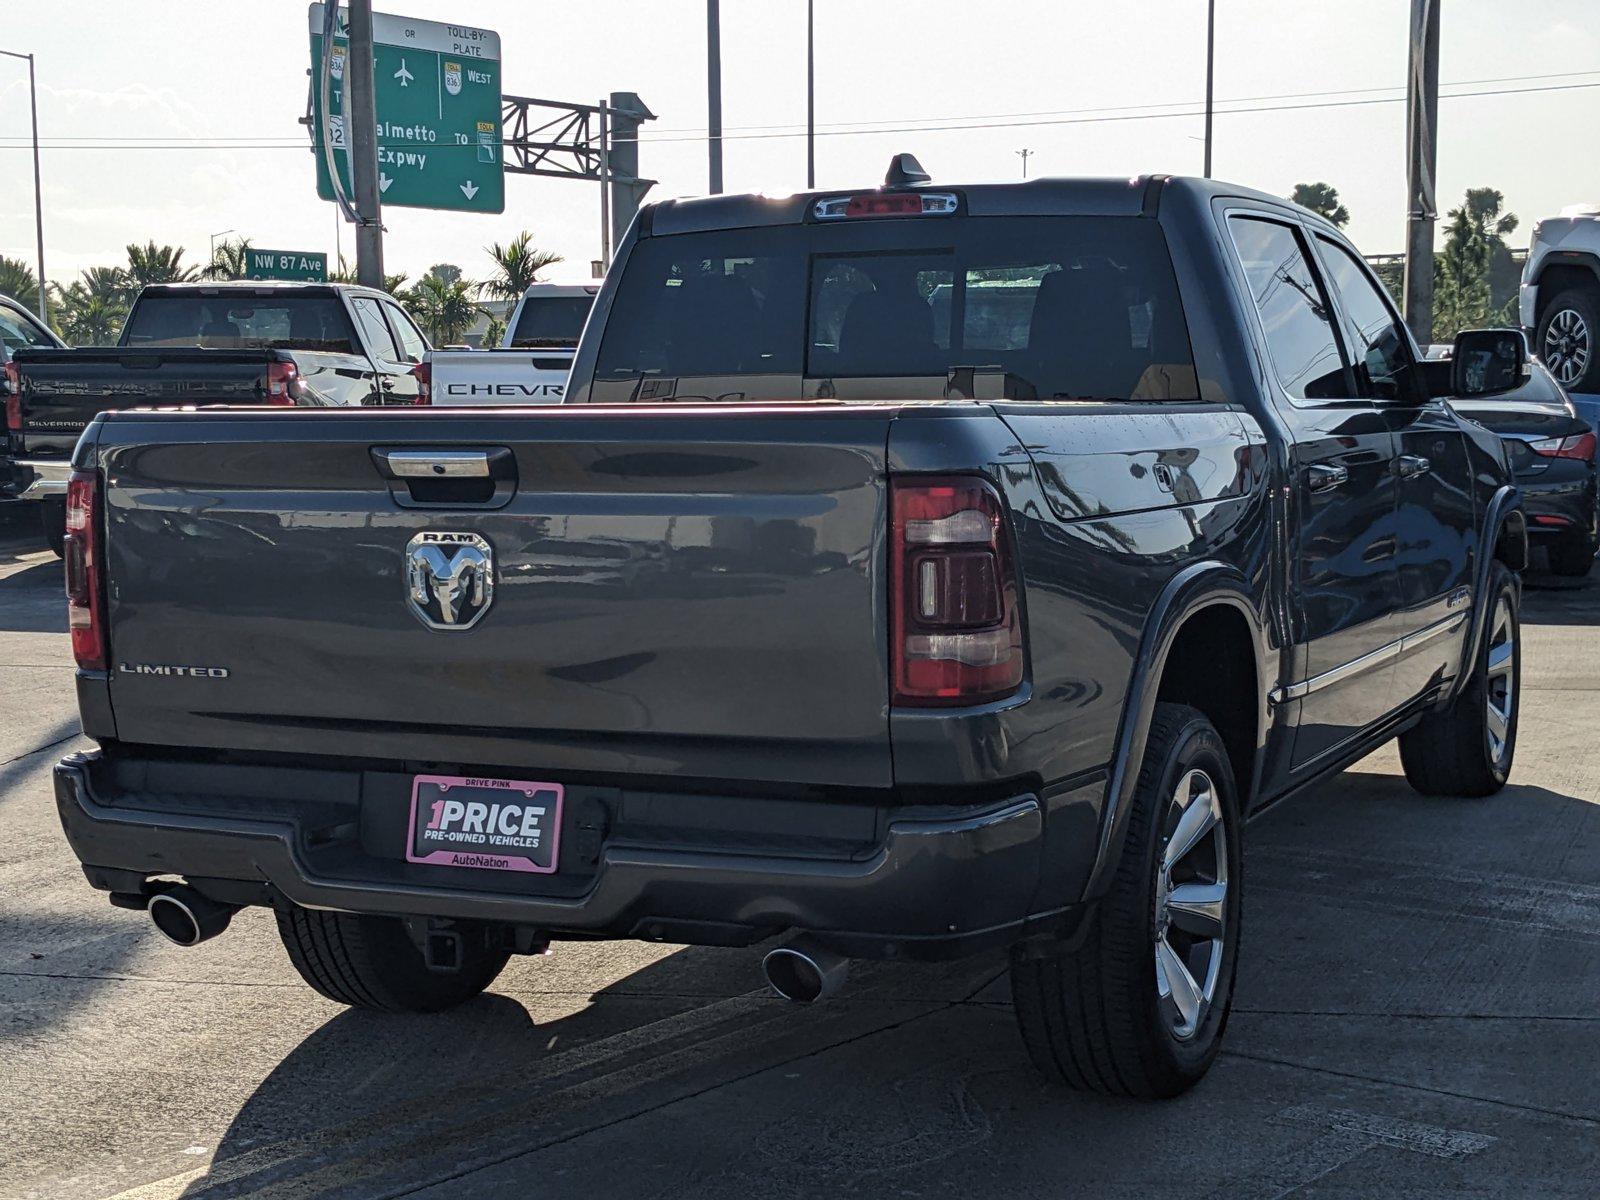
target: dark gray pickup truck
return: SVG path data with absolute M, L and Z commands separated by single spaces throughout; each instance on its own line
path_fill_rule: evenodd
M 64 530 L 66 484 L 71 451 L 92 417 L 100 411 L 153 406 L 281 406 L 319 407 L 428 403 L 423 361 L 429 347 L 425 337 L 390 295 L 350 285 L 258 282 L 209 282 L 148 285 L 137 296 L 116 346 L 69 349 L 31 348 L 16 350 L 9 376 L 5 454 L 0 457 L 0 496 L 39 501 L 45 538 L 59 554 Z
M 1398 736 L 1407 778 L 1424 794 L 1494 793 L 1511 770 L 1518 716 L 1518 581 L 1527 535 L 1499 440 L 1451 409 L 1452 365 L 1424 363 L 1381 287 L 1335 227 L 1280 200 L 1221 183 L 1160 177 L 957 187 L 924 182 L 900 159 L 884 187 L 859 193 L 720 197 L 646 207 L 619 253 L 578 351 L 568 403 L 555 409 L 106 413 L 88 429 L 74 457 L 67 570 L 83 727 L 101 746 L 57 767 L 59 815 L 90 882 L 185 945 L 219 934 L 239 905 L 271 905 L 293 964 L 326 997 L 377 1010 L 440 1010 L 489 986 L 510 955 L 589 936 L 735 946 L 781 937 L 764 961 L 773 987 L 800 1001 L 828 995 L 852 958 L 937 958 L 1008 949 L 1020 1030 L 1042 1071 L 1081 1088 L 1169 1096 L 1195 1083 L 1218 1053 L 1238 958 L 1243 820 Z M 1523 339 L 1469 333 L 1456 356 L 1483 391 L 1522 379 Z

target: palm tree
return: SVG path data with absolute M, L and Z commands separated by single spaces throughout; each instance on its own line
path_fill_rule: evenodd
M 506 320 L 491 315 L 480 343 L 481 348 L 498 348 L 504 340 L 506 329 Z
M 214 248 L 212 260 L 200 273 L 202 278 L 221 280 L 241 280 L 248 276 L 248 254 L 251 247 L 250 239 L 243 239 L 225 240 Z
M 1348 209 L 1341 203 L 1337 189 L 1324 182 L 1296 184 L 1290 198 L 1293 202 L 1321 215 L 1337 227 L 1342 228 L 1348 223 L 1350 216 Z
M 1496 260 L 1509 254 L 1504 238 L 1517 228 L 1520 220 L 1513 214 L 1503 212 L 1504 195 L 1497 189 L 1485 187 L 1467 189 L 1462 205 L 1448 212 L 1445 245 L 1436 263 L 1435 314 L 1434 340 L 1449 341 L 1462 329 L 1514 322 L 1515 297 L 1497 309 L 1492 300 L 1491 272 Z
M 495 274 L 477 285 L 478 294 L 487 298 L 514 301 L 520 299 L 530 286 L 536 282 L 540 271 L 563 260 L 560 255 L 534 248 L 531 244 L 531 232 L 523 231 L 506 246 L 495 243 L 486 248 L 486 253 L 494 260 L 497 269 Z
M 65 288 L 54 287 L 54 324 L 67 341 L 79 345 L 108 345 L 115 341 L 127 316 L 128 302 L 125 278 L 119 268 L 91 268 Z
M 128 263 L 127 272 L 131 283 L 135 288 L 154 283 L 192 282 L 199 273 L 196 268 L 182 264 L 183 247 L 159 246 L 151 241 L 143 246 L 132 244 L 127 246 Z
M 461 341 L 482 310 L 470 297 L 473 284 L 460 280 L 449 283 L 429 274 L 401 298 L 405 306 L 426 330 L 435 345 L 447 345 Z
M 31 267 L 19 259 L 0 256 L 0 292 L 9 296 L 28 309 L 36 309 L 39 296 L 37 279 Z

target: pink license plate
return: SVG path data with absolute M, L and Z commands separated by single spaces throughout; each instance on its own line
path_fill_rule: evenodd
M 480 869 L 549 873 L 556 871 L 560 823 L 564 789 L 559 783 L 452 776 L 420 775 L 414 777 L 407 850 L 409 862 Z

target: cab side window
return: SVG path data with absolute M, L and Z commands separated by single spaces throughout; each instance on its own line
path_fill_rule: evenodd
M 1279 222 L 1235 215 L 1229 217 L 1229 226 L 1260 318 L 1279 381 L 1291 398 L 1312 400 L 1350 397 L 1351 392 L 1335 331 L 1333 310 L 1310 263 L 1308 251 L 1296 229 Z
M 1342 245 L 1319 235 L 1317 239 L 1332 290 L 1339 296 L 1346 316 L 1358 396 L 1390 401 L 1413 399 L 1415 382 L 1409 349 L 1396 315 L 1363 265 Z
M 395 364 L 404 362 L 399 349 L 384 319 L 377 301 L 367 296 L 351 297 L 350 304 L 363 331 L 365 340 L 380 361 Z
M 427 350 L 427 345 L 422 335 L 406 313 L 396 304 L 386 301 L 383 305 L 395 335 L 398 339 L 403 356 L 403 360 L 414 364 L 422 362 Z

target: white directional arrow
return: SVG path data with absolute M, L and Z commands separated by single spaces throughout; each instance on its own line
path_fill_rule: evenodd
M 394 181 L 384 173 L 380 171 L 380 193 L 386 192 L 388 188 Z
M 467 183 L 460 185 L 460 189 L 464 194 L 468 200 L 472 199 L 479 189 L 475 183 L 469 180 Z

